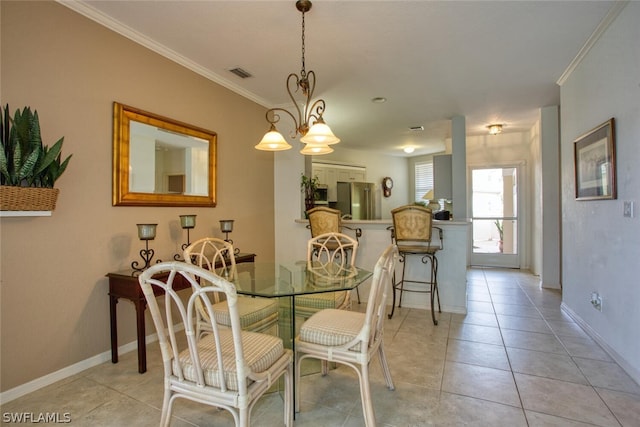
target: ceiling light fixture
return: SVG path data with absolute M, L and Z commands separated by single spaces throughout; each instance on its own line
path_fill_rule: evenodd
M 502 124 L 493 124 L 488 126 L 490 136 L 491 135 L 496 135 L 502 133 Z
M 411 146 L 406 146 L 408 147 L 404 147 L 403 150 L 405 153 L 410 154 L 414 152 L 415 150 L 415 148 Z
M 280 151 L 292 148 L 277 129 L 276 124 L 280 119 L 279 113 L 285 113 L 293 119 L 295 126 L 295 130 L 290 137 L 294 138 L 300 133 L 300 141 L 308 145 L 299 152 L 306 154 L 320 155 L 329 153 L 334 150 L 328 146 L 341 141 L 336 137 L 324 121 L 322 115 L 325 110 L 325 101 L 321 99 L 311 102 L 315 86 L 316 80 L 314 71 L 305 72 L 305 13 L 311 9 L 312 3 L 308 0 L 296 0 L 296 9 L 302 13 L 302 68 L 299 76 L 293 73 L 288 76 L 286 82 L 287 91 L 297 111 L 297 118 L 290 112 L 282 108 L 272 108 L 267 111 L 266 118 L 270 125 L 270 129 L 255 148 L 260 150 L 271 151 Z M 292 93 L 292 87 L 294 87 L 293 93 L 300 89 L 305 98 L 302 111 Z

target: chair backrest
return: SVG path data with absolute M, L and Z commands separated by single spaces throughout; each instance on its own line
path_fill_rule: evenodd
M 221 391 L 236 390 L 242 396 L 247 394 L 247 377 L 252 374 L 244 358 L 241 336 L 241 328 L 237 306 L 237 294 L 234 285 L 226 280 L 203 268 L 182 262 L 164 262 L 151 266 L 139 276 L 139 282 L 148 304 L 158 337 L 162 354 L 165 378 L 173 375 L 182 381 L 205 387 L 205 379 L 198 350 L 195 320 L 196 301 L 200 301 L 208 314 L 211 328 L 211 339 L 215 340 L 215 350 L 206 356 L 216 358 L 219 366 L 235 362 L 236 378 L 225 377 L 225 369 L 218 369 L 215 380 L 210 378 L 206 387 L 212 387 L 211 382 L 217 383 L 215 387 Z M 221 349 L 226 345 L 221 339 L 221 330 L 227 337 L 229 329 L 216 322 L 209 296 L 216 293 L 222 293 L 227 301 L 231 323 L 231 331 L 235 353 L 235 360 L 223 360 Z M 186 304 L 173 288 L 177 280 L 185 280 L 190 283 L 192 292 Z M 161 311 L 154 292 L 154 287 L 164 292 L 163 302 L 164 316 Z M 189 353 L 189 358 L 178 357 L 186 349 Z M 178 331 L 176 327 L 181 322 L 184 326 L 184 331 Z M 180 337 L 179 333 L 186 334 L 186 342 Z M 175 312 L 181 318 L 174 320 Z M 200 282 L 207 283 L 207 286 L 200 286 Z M 182 364 L 187 359 L 189 364 Z M 188 381 L 186 377 L 194 379 Z
M 321 206 L 319 207 L 315 207 L 307 211 L 311 235 L 313 237 L 332 232 L 337 233 L 341 233 L 341 211 L 326 207 Z
M 361 345 L 361 352 L 366 353 L 368 347 L 372 346 L 378 340 L 382 338 L 384 325 L 384 321 L 386 317 L 386 301 L 389 289 L 392 287 L 392 277 L 398 255 L 397 245 L 391 244 L 384 251 L 377 261 L 374 269 L 372 281 L 369 293 L 364 325 L 359 336 L 362 341 L 366 340 L 366 345 Z
M 235 280 L 237 274 L 234 253 L 234 248 L 232 244 L 222 239 L 211 237 L 207 237 L 198 240 L 192 243 L 184 250 L 183 255 L 185 262 L 193 264 L 198 266 L 225 278 L 231 281 Z M 212 295 L 215 303 L 220 302 L 221 294 L 217 293 Z
M 313 237 L 308 240 L 307 249 L 307 263 L 310 268 L 315 261 L 315 265 L 327 265 L 331 264 L 339 266 L 343 268 L 350 268 L 354 267 L 358 246 L 358 241 L 345 234 L 334 232 L 329 232 Z
M 414 242 L 421 242 L 430 243 L 432 235 L 432 210 L 428 208 L 418 205 L 405 205 L 391 210 L 393 222 L 393 234 L 396 242 L 400 243 L 409 241 Z

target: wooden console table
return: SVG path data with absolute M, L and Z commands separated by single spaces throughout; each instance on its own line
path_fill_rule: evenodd
M 144 295 L 139 285 L 138 276 L 141 273 L 137 271 L 129 270 L 109 273 L 106 275 L 109 279 L 110 315 L 111 345 L 112 363 L 118 363 L 117 322 L 117 312 L 116 308 L 119 298 L 125 298 L 133 302 L 136 312 L 138 359 L 138 370 L 140 374 L 146 372 L 146 351 L 145 312 L 147 305 Z M 234 255 L 236 263 L 255 262 L 256 254 L 247 254 L 242 253 Z M 186 289 L 190 287 L 187 281 L 182 280 L 177 280 L 173 288 L 177 290 Z M 154 286 L 154 294 L 157 296 L 162 295 L 162 291 Z

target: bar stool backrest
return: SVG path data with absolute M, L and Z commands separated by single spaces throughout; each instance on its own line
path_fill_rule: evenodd
M 432 210 L 423 206 L 415 205 L 406 205 L 391 210 L 393 221 L 393 231 L 395 240 L 399 243 L 406 242 L 421 242 L 430 243 L 432 235 Z

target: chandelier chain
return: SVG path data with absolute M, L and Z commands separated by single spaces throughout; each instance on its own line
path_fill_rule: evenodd
M 305 64 L 305 13 L 303 10 L 302 15 L 302 38 L 301 36 L 302 42 L 302 66 L 301 75 L 302 79 L 305 79 L 306 75 Z

